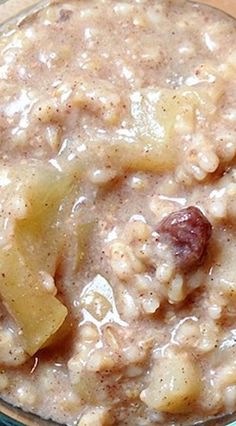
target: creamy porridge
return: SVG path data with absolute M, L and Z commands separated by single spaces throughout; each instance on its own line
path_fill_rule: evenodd
M 14 26 L 4 28 L 0 38 L 0 185 L 1 189 L 0 276 L 1 311 L 0 326 L 0 390 L 3 399 L 26 410 L 71 426 L 119 426 L 186 425 L 236 410 L 236 267 L 235 263 L 236 231 L 235 227 L 236 213 L 236 23 L 217 11 L 176 0 L 134 0 L 117 2 L 112 0 L 64 0 L 54 2 Z

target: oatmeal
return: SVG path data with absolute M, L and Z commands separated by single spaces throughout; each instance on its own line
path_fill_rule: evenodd
M 0 324 L 0 391 L 3 399 L 25 410 L 70 426 L 143 425 L 190 425 L 236 410 L 236 279 L 235 260 L 236 232 L 234 224 L 236 217 L 236 52 L 235 48 L 236 22 L 216 10 L 183 1 L 151 0 L 122 1 L 108 0 L 61 0 L 51 2 L 19 22 L 2 28 L 0 40 L 0 185 L 1 189 L 0 276 L 1 311 Z

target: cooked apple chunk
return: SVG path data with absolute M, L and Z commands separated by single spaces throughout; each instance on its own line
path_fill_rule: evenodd
M 157 172 L 169 170 L 173 169 L 179 161 L 180 157 L 180 151 L 177 147 L 177 138 L 179 138 L 179 133 L 186 134 L 190 134 L 194 132 L 197 111 L 201 111 L 205 115 L 213 114 L 217 108 L 213 105 L 213 101 L 214 95 L 220 97 L 221 92 L 219 87 L 219 93 L 207 92 L 200 83 L 197 87 L 192 88 L 188 86 L 184 86 L 180 89 L 160 89 L 157 87 L 152 87 L 133 92 L 130 96 L 130 117 L 124 127 L 118 129 L 116 136 L 110 145 L 109 157 L 121 169 Z
M 63 323 L 67 315 L 67 309 L 57 298 L 47 293 L 44 289 L 40 280 L 40 276 L 27 265 L 27 261 L 13 245 L 7 250 L 0 250 L 0 268 L 1 272 L 0 281 L 0 288 L 1 296 L 7 308 L 19 326 L 22 340 L 23 346 L 27 353 L 31 356 L 40 349 L 46 340 L 56 332 Z
M 201 383 L 199 371 L 197 366 L 188 354 L 184 353 L 180 353 L 178 354 L 173 354 L 169 357 L 163 359 L 153 367 L 151 374 L 151 381 L 147 389 L 142 392 L 140 396 L 142 401 L 146 403 L 149 407 L 162 412 L 171 413 L 185 413 L 191 410 L 192 403 L 197 399 L 201 390 Z
M 155 172 L 173 168 L 177 160 L 175 153 L 175 147 L 173 143 L 170 139 L 176 116 L 176 111 L 174 111 L 172 106 L 163 112 L 163 93 L 157 89 L 152 88 L 132 93 L 130 97 L 131 118 L 126 129 L 120 128 L 117 133 L 119 139 L 111 145 L 111 156 L 123 168 L 131 170 L 138 170 Z
M 25 217 L 21 219 L 15 219 L 12 235 L 9 236 L 9 240 L 0 250 L 0 292 L 3 302 L 15 320 L 19 328 L 23 346 L 26 352 L 31 355 L 44 346 L 45 342 L 61 327 L 67 315 L 67 308 L 53 295 L 47 292 L 42 283 L 41 271 L 45 271 L 54 276 L 61 252 L 63 241 L 63 220 L 58 220 L 63 213 L 63 206 L 70 193 L 70 189 L 73 184 L 74 174 L 63 175 L 51 166 L 43 169 L 33 167 L 28 170 L 21 170 L 21 180 L 22 184 L 19 191 L 25 202 L 27 208 Z M 9 189 L 9 194 L 14 193 L 14 185 L 17 178 L 13 175 Z

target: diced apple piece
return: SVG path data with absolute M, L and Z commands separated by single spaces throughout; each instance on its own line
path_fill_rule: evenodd
M 78 270 L 80 265 L 84 258 L 86 253 L 86 248 L 94 225 L 92 221 L 87 223 L 82 223 L 78 225 L 77 230 L 77 252 L 76 269 Z
M 95 291 L 90 291 L 86 293 L 82 296 L 81 302 L 81 306 L 85 309 L 98 321 L 102 321 L 106 316 L 108 312 L 112 310 L 112 306 L 108 299 L 106 298 L 101 294 Z
M 97 274 L 92 281 L 87 284 L 83 290 L 80 297 L 81 303 L 82 308 L 85 310 L 97 320 L 104 324 L 113 321 L 122 325 L 126 325 L 126 323 L 122 321 L 117 310 L 114 297 L 113 289 L 109 282 L 105 278 L 99 274 Z
M 50 347 L 51 348 L 52 347 L 53 349 L 58 346 L 61 345 L 61 342 L 64 341 L 71 336 L 72 336 L 73 330 L 75 330 L 75 324 L 72 318 L 68 315 L 67 315 L 63 323 L 57 331 L 53 334 L 47 340 L 43 345 L 41 348 L 42 349 Z
M 194 97 L 191 99 L 186 98 L 179 90 L 171 90 L 165 89 L 161 90 L 150 88 L 140 91 L 134 92 L 131 96 L 131 114 L 132 118 L 128 125 L 128 129 L 118 131 L 119 139 L 111 144 L 111 148 L 110 157 L 119 165 L 123 168 L 130 170 L 137 170 L 157 172 L 174 168 L 178 161 L 178 152 L 175 140 L 175 126 L 177 118 L 180 114 L 184 115 L 186 110 L 190 111 L 188 106 L 192 106 L 191 112 L 194 114 L 197 101 Z
M 132 142 L 127 142 L 123 140 L 111 145 L 109 152 L 109 155 L 112 159 L 116 166 L 126 170 L 132 171 L 150 171 L 155 173 L 173 168 L 173 162 L 174 156 L 170 156 L 168 153 L 168 149 L 164 143 L 151 142 L 147 139 L 148 140 L 142 139 L 138 139 Z
M 1 249 L 0 254 L 0 291 L 2 299 L 7 308 L 21 329 L 21 336 L 24 348 L 28 354 L 32 356 L 37 350 L 41 348 L 45 341 L 58 330 L 64 321 L 67 315 L 67 309 L 62 303 L 53 296 L 49 294 L 43 289 L 39 276 L 33 271 L 29 267 L 17 249 L 13 246 L 7 250 Z
M 214 114 L 216 110 L 216 105 L 223 93 L 223 85 L 222 80 L 217 76 L 214 84 L 206 83 L 197 85 L 193 87 L 189 86 L 174 90 L 152 88 L 146 89 L 132 93 L 130 98 L 131 108 L 131 120 L 127 122 L 125 129 L 118 129 L 118 140 L 113 141 L 109 154 L 112 159 L 117 165 L 129 170 L 138 170 L 156 172 L 171 169 L 178 163 L 179 153 L 176 137 L 176 124 L 178 120 L 187 121 L 189 125 L 186 127 L 191 133 L 194 129 L 196 109 L 201 110 L 205 115 Z
M 67 240 L 67 245 L 65 250 L 67 254 L 67 258 L 69 259 L 69 268 L 70 272 L 75 273 L 79 270 L 83 262 L 85 257 L 88 250 L 88 246 L 94 224 L 92 221 L 83 223 L 81 217 L 81 221 L 74 227 L 73 232 Z
M 172 356 L 164 359 L 154 366 L 151 375 L 151 381 L 149 386 L 140 395 L 141 400 L 147 404 L 151 408 L 162 412 L 171 413 L 185 413 L 191 410 L 191 404 L 197 400 L 201 390 L 201 383 L 199 370 L 193 359 L 186 353 L 172 354 Z
M 74 388 L 79 395 L 82 400 L 89 404 L 96 404 L 99 402 L 100 398 L 100 392 L 98 388 L 98 378 L 97 374 L 93 372 L 88 372 L 86 369 L 81 372 L 80 377 L 78 382 L 74 387 Z
M 198 92 L 200 96 L 201 100 L 201 106 L 206 107 L 205 112 L 211 113 L 215 108 L 217 104 L 223 96 L 225 89 L 225 82 L 222 77 L 222 73 L 213 66 L 207 63 L 206 63 L 197 68 L 197 74 L 195 71 L 194 77 L 189 77 L 194 83 L 194 85 L 189 87 L 190 91 L 196 94 Z
M 154 89 L 150 89 L 138 92 L 134 92 L 131 96 L 131 112 L 133 119 L 131 134 L 133 133 L 133 141 L 126 138 L 123 139 L 120 148 L 121 161 L 131 169 L 157 171 L 165 169 L 173 168 L 177 160 L 175 153 L 175 145 L 171 142 L 171 137 L 177 113 L 175 106 L 175 102 L 170 102 L 171 97 L 166 97 L 163 91 L 159 91 Z M 170 93 L 174 97 L 174 91 Z
M 15 320 L 21 330 L 22 344 L 28 354 L 32 355 L 47 343 L 62 325 L 67 315 L 67 309 L 56 297 L 46 291 L 42 282 L 41 270 L 54 275 L 62 247 L 64 234 L 63 223 L 63 210 L 75 177 L 74 173 L 62 174 L 51 166 L 42 168 L 36 168 L 32 167 L 15 171 L 9 190 L 9 194 L 14 193 L 14 181 L 20 182 L 20 188 L 18 192 L 25 201 L 27 208 L 25 217 L 21 219 L 15 219 L 15 224 L 11 238 L 6 246 L 0 249 L 0 292 L 3 302 Z
M 53 275 L 55 270 L 58 253 L 60 251 L 62 240 L 62 236 L 57 224 L 59 209 L 68 193 L 72 184 L 72 175 L 65 176 L 56 171 L 53 167 L 49 167 L 37 170 L 35 169 L 30 169 L 27 174 L 24 183 L 24 191 L 23 196 L 26 201 L 28 210 L 26 218 L 16 221 L 15 230 L 15 237 L 18 248 L 24 257 L 28 260 L 30 267 L 36 270 L 45 270 Z
M 97 407 L 95 408 L 89 409 L 88 411 L 84 413 L 79 421 L 78 426 L 95 426 L 93 425 L 100 426 L 110 426 L 114 424 L 114 422 L 112 418 L 109 410 L 103 407 Z
M 122 127 L 117 129 L 110 143 L 101 149 L 100 145 L 97 147 L 98 155 L 102 156 L 105 152 L 105 159 L 111 163 L 116 169 L 132 171 L 134 170 L 156 172 L 171 170 L 175 168 L 181 158 L 181 144 L 178 144 L 180 133 L 187 134 L 195 133 L 195 126 L 197 122 L 196 115 L 199 111 L 209 119 L 215 115 L 218 103 L 224 92 L 224 84 L 221 76 L 206 68 L 205 73 L 202 77 L 202 80 L 195 79 L 193 86 L 189 85 L 181 86 L 181 88 L 171 89 L 152 87 L 133 92 L 130 96 L 130 114 L 123 123 Z

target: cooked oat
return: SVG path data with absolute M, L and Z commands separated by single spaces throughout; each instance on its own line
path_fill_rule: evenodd
M 72 426 L 120 426 L 185 425 L 236 410 L 236 273 L 235 266 L 236 172 L 235 165 L 236 143 L 236 24 L 232 19 L 214 10 L 179 0 L 66 0 L 57 0 L 15 24 L 2 29 L 0 40 L 0 185 L 1 189 L 0 276 L 1 311 L 0 326 L 0 395 L 7 401 L 39 415 Z

